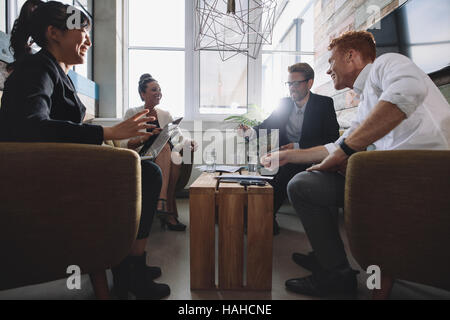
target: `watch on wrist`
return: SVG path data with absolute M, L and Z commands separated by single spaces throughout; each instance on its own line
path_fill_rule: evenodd
M 351 148 L 345 143 L 345 139 L 340 143 L 340 147 L 348 157 L 352 156 L 353 154 L 357 153 L 357 151 L 352 149 L 353 148 Z

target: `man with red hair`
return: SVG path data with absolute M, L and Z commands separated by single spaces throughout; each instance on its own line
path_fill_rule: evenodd
M 332 294 L 352 294 L 356 292 L 357 286 L 356 272 L 350 268 L 338 228 L 336 209 L 344 205 L 345 174 L 348 159 L 352 154 L 369 149 L 374 150 L 448 150 L 450 143 L 450 106 L 439 90 L 427 75 L 421 70 L 407 57 L 394 53 L 385 54 L 376 59 L 376 45 L 372 34 L 364 31 L 352 31 L 332 41 L 329 47 L 331 54 L 329 61 L 330 67 L 327 73 L 331 76 L 336 90 L 351 88 L 361 97 L 357 116 L 351 127 L 337 142 L 305 150 L 290 150 L 272 154 L 262 159 L 265 166 L 284 165 L 288 163 L 321 163 L 295 176 L 288 185 L 288 195 L 302 222 L 314 252 L 307 255 L 294 253 L 293 258 L 296 263 L 313 272 L 312 277 L 293 279 L 286 281 L 287 289 L 297 293 L 316 296 L 324 296 Z

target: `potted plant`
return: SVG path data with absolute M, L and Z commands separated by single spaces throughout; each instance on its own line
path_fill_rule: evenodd
M 259 106 L 255 105 L 249 105 L 247 113 L 243 115 L 231 116 L 225 119 L 224 121 L 234 123 L 240 125 L 244 125 L 249 127 L 253 127 L 257 126 L 261 124 L 264 117 L 264 112 Z

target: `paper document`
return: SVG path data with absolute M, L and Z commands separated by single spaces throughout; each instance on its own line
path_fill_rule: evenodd
M 217 172 L 231 173 L 235 173 L 241 170 L 241 169 L 245 169 L 245 167 L 232 166 L 228 166 L 222 165 L 224 166 L 218 165 L 216 165 L 215 170 Z M 207 170 L 207 166 L 198 166 L 197 169 L 203 172 L 206 172 Z
M 219 180 L 223 179 L 232 180 L 250 180 L 269 181 L 273 180 L 273 177 L 258 176 L 244 175 L 232 175 L 224 174 L 224 175 L 216 177 L 215 178 Z

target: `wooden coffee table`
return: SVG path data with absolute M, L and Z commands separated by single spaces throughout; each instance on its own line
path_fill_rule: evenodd
M 272 290 L 273 217 L 273 190 L 271 186 L 261 187 L 244 187 L 236 183 L 220 183 L 214 177 L 218 175 L 203 173 L 190 188 L 190 264 L 191 290 L 245 290 L 268 291 Z M 215 281 L 215 270 L 216 212 L 218 216 L 219 232 L 218 236 L 219 244 L 219 282 L 217 287 Z M 244 248 L 244 212 L 247 212 L 247 246 Z M 244 250 L 247 250 L 246 283 L 244 283 Z

